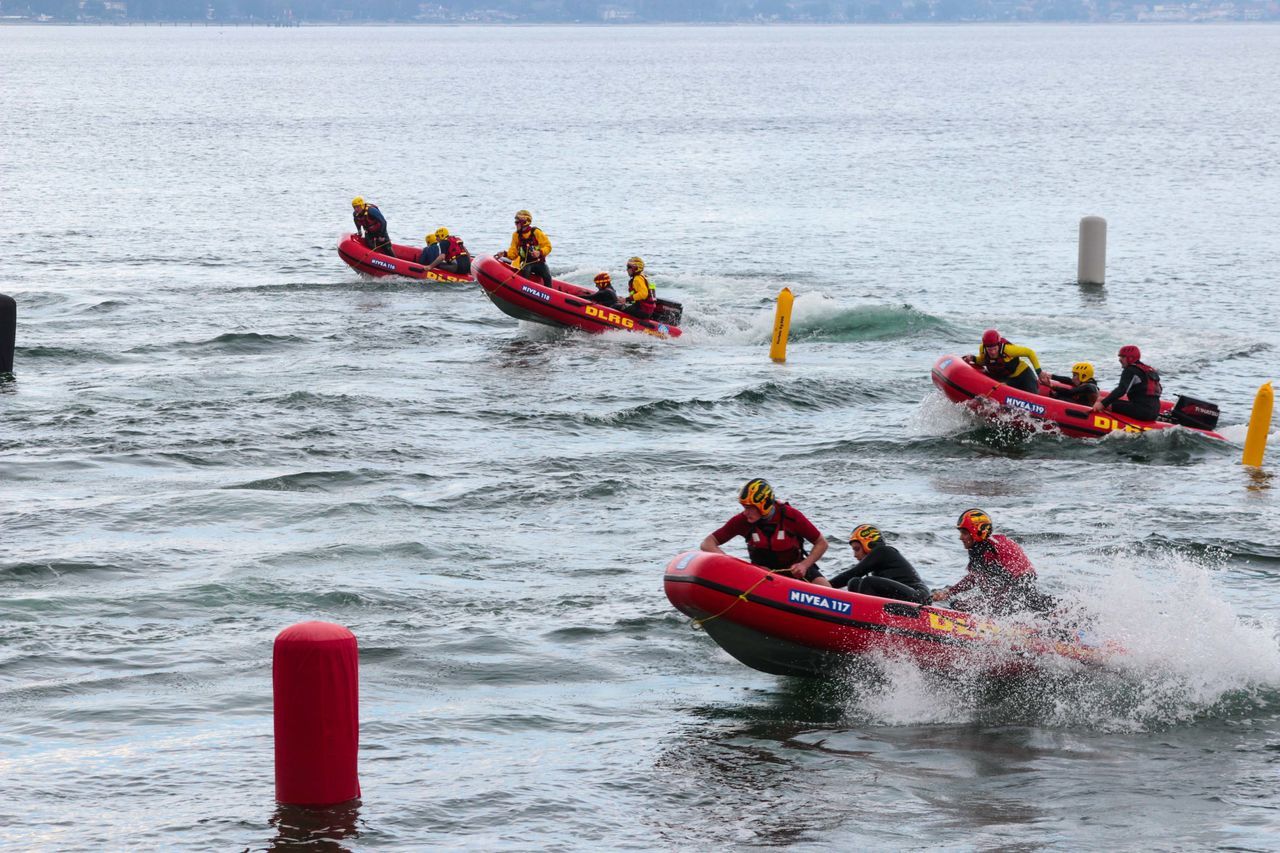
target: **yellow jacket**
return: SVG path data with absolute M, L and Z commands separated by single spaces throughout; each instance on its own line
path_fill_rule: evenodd
M 628 301 L 633 303 L 646 301 L 652 296 L 652 288 L 647 279 L 642 273 L 638 273 L 629 279 L 629 290 Z
M 528 249 L 534 246 L 538 248 L 544 260 L 552 251 L 551 243 L 541 228 L 533 227 L 530 234 L 526 237 L 518 230 L 513 233 L 510 247 L 505 253 L 506 257 L 512 260 L 517 269 L 529 262 L 527 257 Z
M 1030 366 L 1038 373 L 1041 369 L 1036 352 L 1028 347 L 1007 343 L 1003 346 L 998 364 L 990 365 L 989 373 L 1011 377 L 1019 375 Z M 986 365 L 985 349 L 980 347 L 976 360 L 977 365 Z

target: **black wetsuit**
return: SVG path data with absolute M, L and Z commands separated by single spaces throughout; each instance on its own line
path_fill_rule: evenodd
M 1086 406 L 1092 406 L 1096 401 L 1100 392 L 1096 380 L 1090 379 L 1077 386 L 1073 386 L 1069 388 L 1055 390 L 1053 394 L 1055 398 Z
M 867 556 L 852 567 L 831 579 L 832 587 L 844 588 L 847 584 L 849 591 L 923 604 L 930 601 L 930 591 L 911 564 L 892 546 L 881 544 L 868 552 Z
M 1103 399 L 1103 405 L 1115 413 L 1140 420 L 1154 421 L 1159 413 L 1160 396 L 1144 393 L 1148 383 L 1148 370 L 1152 379 L 1159 385 L 1159 377 L 1157 372 L 1140 362 L 1136 362 L 1124 367 L 1119 383 L 1114 390 Z M 1127 400 L 1118 399 L 1127 395 Z
M 524 263 L 519 270 L 520 275 L 530 280 L 541 281 L 546 288 L 554 288 L 552 276 L 545 261 L 534 261 Z
M 610 307 L 614 307 L 618 305 L 619 300 L 616 292 L 610 284 L 599 288 L 597 292 L 587 297 L 589 301 L 595 302 Z

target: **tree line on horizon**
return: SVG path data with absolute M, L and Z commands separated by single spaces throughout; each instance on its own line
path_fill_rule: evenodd
M 696 23 L 794 21 L 831 22 L 1089 21 L 1138 19 L 1138 10 L 1179 8 L 1105 0 L 692 0 L 449 0 L 429 3 L 418 0 L 0 0 L 0 14 L 8 18 L 90 22 L 245 22 L 290 24 L 348 22 L 572 22 L 595 23 L 691 22 Z M 1250 19 L 1277 19 L 1278 4 L 1272 0 L 1219 0 L 1218 6 L 1233 11 L 1250 11 Z M 1180 8 L 1209 9 L 1213 3 L 1194 3 Z

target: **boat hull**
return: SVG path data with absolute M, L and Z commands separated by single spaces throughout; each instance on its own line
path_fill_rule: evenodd
M 408 246 L 392 244 L 395 256 L 372 251 L 356 234 L 348 234 L 338 243 L 338 252 L 343 261 L 360 273 L 375 277 L 398 276 L 419 280 L 443 283 L 471 283 L 476 280 L 473 274 L 459 274 L 437 269 L 428 269 L 417 261 L 421 253 L 419 248 Z

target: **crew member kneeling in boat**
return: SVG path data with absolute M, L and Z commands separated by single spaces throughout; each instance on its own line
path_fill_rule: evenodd
M 992 535 L 993 525 L 989 515 L 980 509 L 970 509 L 962 513 L 956 525 L 962 542 L 968 553 L 968 573 L 956 584 L 932 593 L 932 601 L 949 601 L 954 609 L 999 615 L 1027 611 L 1045 612 L 1055 608 L 1056 601 L 1036 588 L 1036 573 L 1028 557 L 1018 545 L 1001 534 Z M 952 601 L 954 595 L 976 590 L 972 596 Z
M 508 250 L 496 254 L 494 258 L 510 260 L 524 277 L 531 279 L 540 278 L 545 287 L 552 287 L 552 277 L 546 263 L 546 256 L 551 253 L 552 247 L 549 240 L 540 228 L 533 227 L 531 213 L 527 210 L 519 210 L 515 215 L 516 230 L 513 234 L 511 244 Z
M 358 233 L 367 247 L 374 251 L 394 257 L 394 252 L 388 234 L 387 221 L 377 206 L 366 202 L 361 196 L 352 199 L 353 217 Z
M 645 265 L 643 259 L 636 257 L 632 257 L 628 260 L 626 268 L 629 276 L 629 290 L 625 312 L 637 318 L 651 319 L 657 307 L 656 291 L 643 273 Z
M 619 300 L 616 291 L 612 288 L 611 277 L 608 272 L 601 272 L 594 277 L 594 283 L 598 292 L 587 297 L 591 301 L 609 307 L 617 307 Z
M 440 249 L 438 256 L 428 264 L 428 269 L 438 268 L 450 272 L 460 274 L 469 274 L 471 270 L 471 258 L 460 238 L 449 234 L 448 228 L 440 227 L 435 233 L 436 241 Z
M 831 585 L 836 588 L 847 588 L 852 592 L 924 604 L 930 603 L 931 593 L 914 568 L 896 548 L 886 544 L 880 531 L 875 526 L 863 524 L 855 528 L 848 539 L 858 563 L 832 578 Z
M 425 245 L 419 257 L 419 264 L 428 265 L 437 259 L 440 253 L 440 247 L 437 240 L 436 235 L 433 233 L 425 236 Z
M 1118 385 L 1111 393 L 1093 405 L 1094 412 L 1109 409 L 1114 412 L 1134 419 L 1151 421 L 1156 419 L 1159 413 L 1162 388 L 1158 371 L 1142 362 L 1139 348 L 1134 345 L 1125 345 L 1119 350 L 1118 357 L 1123 369 Z M 1120 400 L 1121 396 L 1126 396 L 1127 400 Z
M 704 539 L 700 546 L 703 551 L 725 553 L 719 546 L 738 535 L 747 539 L 749 559 L 755 565 L 806 580 L 817 585 L 831 586 L 816 564 L 829 547 L 825 538 L 805 516 L 789 504 L 776 500 L 771 486 L 766 480 L 756 478 L 750 481 L 740 491 L 738 499 L 744 510 L 730 519 L 727 523 Z M 806 556 L 804 547 L 805 540 L 813 544 L 812 551 Z
M 1054 376 L 1058 381 L 1069 381 L 1071 387 L 1063 389 L 1054 389 L 1053 397 L 1086 406 L 1092 406 L 1096 402 L 1100 392 L 1094 376 L 1094 369 L 1092 364 L 1088 362 L 1078 362 L 1072 365 L 1070 378 Z
M 983 332 L 981 345 L 977 356 L 963 356 L 963 360 L 970 364 L 984 369 L 991 378 L 1029 393 L 1038 394 L 1041 381 L 1048 382 L 1050 377 L 1046 371 L 1041 370 L 1037 354 L 1031 348 L 1010 343 L 996 329 L 989 329 Z

